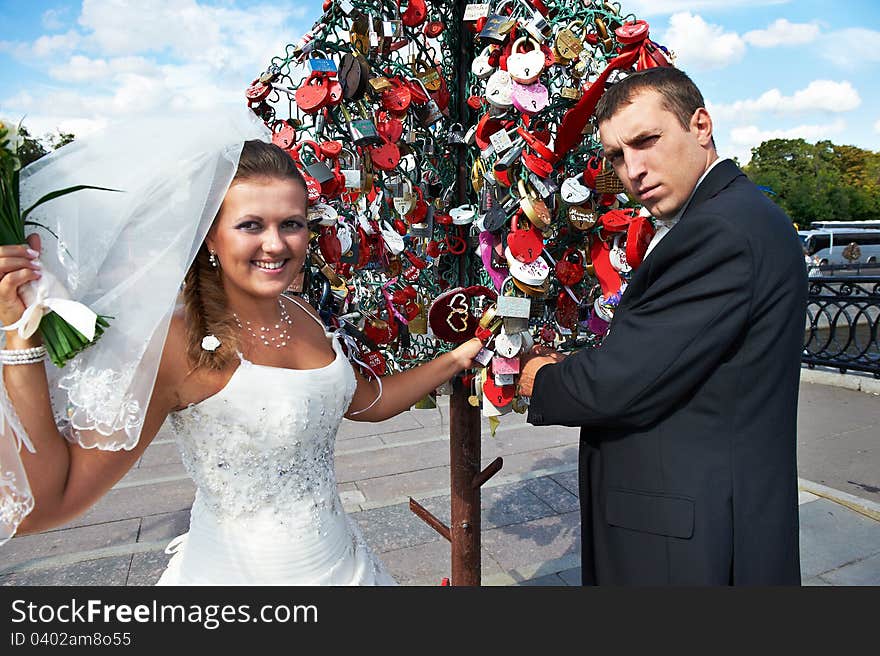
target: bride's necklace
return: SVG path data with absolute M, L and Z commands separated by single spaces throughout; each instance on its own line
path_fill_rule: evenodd
M 279 323 L 274 324 L 274 327 L 260 326 L 256 326 L 257 331 L 254 330 L 255 326 L 249 321 L 244 321 L 244 326 L 235 312 L 233 312 L 233 316 L 240 330 L 246 330 L 255 340 L 264 344 L 265 346 L 279 348 L 286 346 L 290 338 L 288 330 L 293 324 L 283 302 L 279 299 L 280 317 Z

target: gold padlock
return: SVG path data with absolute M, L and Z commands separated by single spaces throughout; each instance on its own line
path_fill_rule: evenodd
M 484 181 L 484 176 L 486 169 L 482 159 L 478 157 L 475 160 L 471 172 L 471 183 L 475 193 L 479 194 L 483 187 Z
M 583 49 L 583 40 L 573 30 L 574 26 L 579 26 L 582 36 L 584 31 L 582 21 L 573 21 L 558 32 L 554 44 L 554 50 L 566 60 L 570 61 L 576 59 Z
M 594 19 L 600 41 L 605 52 L 608 53 L 613 49 L 613 41 L 610 37 L 606 24 L 599 16 Z
M 567 218 L 572 227 L 579 231 L 585 231 L 594 227 L 597 221 L 597 215 L 594 207 L 585 205 L 573 205 L 569 207 Z

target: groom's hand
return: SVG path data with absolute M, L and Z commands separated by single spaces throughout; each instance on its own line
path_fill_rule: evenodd
M 542 345 L 536 345 L 529 352 L 522 356 L 521 361 L 521 367 L 517 389 L 518 394 L 522 396 L 531 396 L 533 392 L 534 381 L 537 371 L 542 367 L 548 364 L 555 364 L 560 362 L 567 356 Z

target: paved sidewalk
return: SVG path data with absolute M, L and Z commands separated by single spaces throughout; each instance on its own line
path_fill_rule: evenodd
M 880 585 L 880 396 L 823 385 L 802 383 L 799 422 L 799 459 L 802 574 L 806 585 Z M 194 488 L 181 466 L 176 446 L 167 434 L 159 434 L 133 470 L 89 512 L 64 527 L 37 535 L 17 537 L 0 549 L 0 585 L 153 585 L 170 557 L 163 552 L 170 539 L 187 530 Z M 448 402 L 435 409 L 410 411 L 380 424 L 345 422 L 338 435 L 336 460 L 338 485 L 345 507 L 361 525 L 366 538 L 398 581 L 405 585 L 437 585 L 449 572 L 449 544 L 408 510 L 410 495 L 447 523 L 449 518 L 449 471 Z M 500 455 L 505 467 L 482 489 L 482 579 L 484 585 L 578 585 L 580 531 L 577 492 L 577 429 L 528 426 L 521 415 L 506 415 L 493 439 L 484 423 L 483 466 Z

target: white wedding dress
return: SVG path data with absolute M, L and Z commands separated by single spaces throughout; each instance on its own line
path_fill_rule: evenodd
M 170 415 L 170 423 L 181 451 L 184 465 L 198 487 L 192 508 L 189 532 L 173 540 L 166 551 L 174 554 L 157 585 L 390 585 L 396 584 L 365 542 L 357 525 L 343 510 L 337 489 L 334 465 L 335 435 L 355 391 L 356 379 L 335 335 L 332 341 L 336 357 L 331 364 L 317 369 L 297 370 L 257 365 L 244 359 L 221 392 Z

